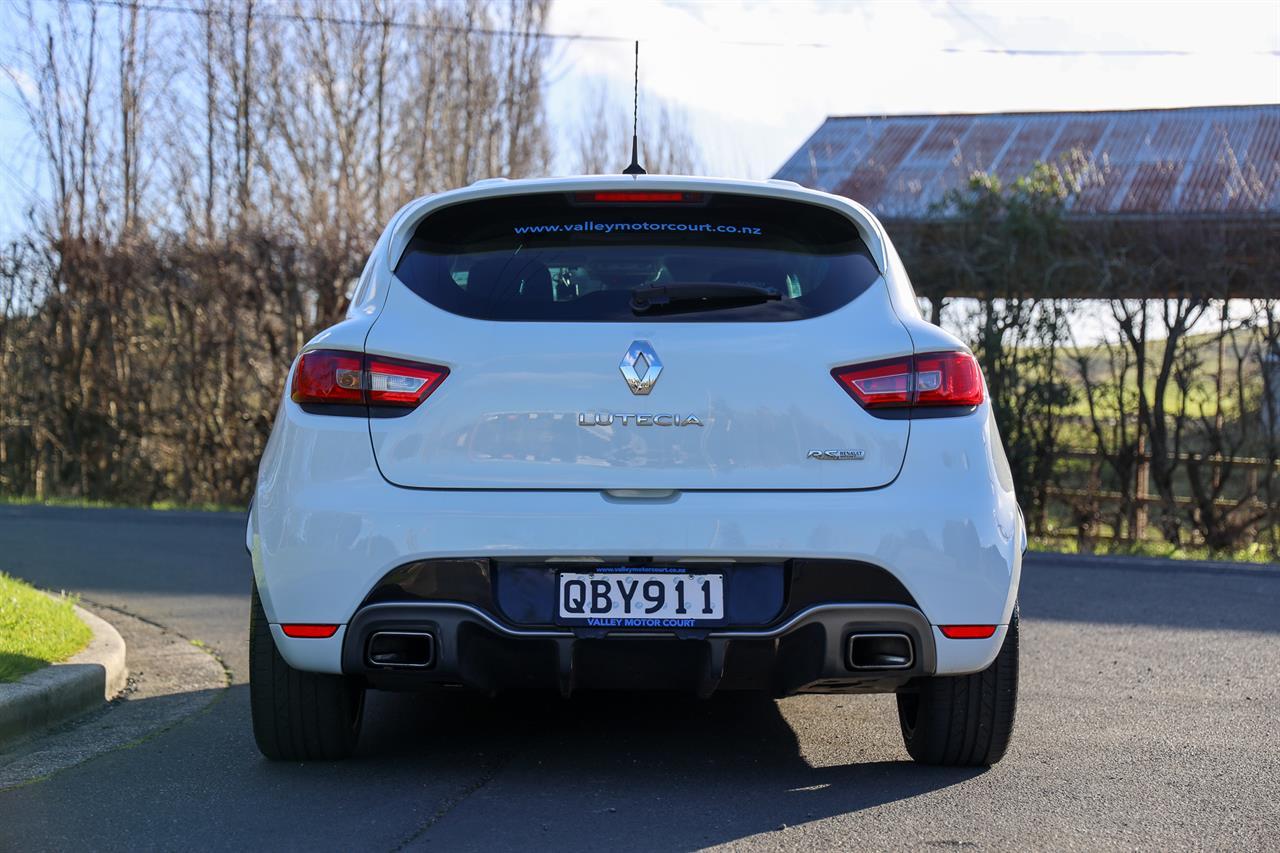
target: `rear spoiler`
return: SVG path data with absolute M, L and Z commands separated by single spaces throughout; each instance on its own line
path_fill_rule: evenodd
M 451 205 L 473 200 L 551 192 L 579 192 L 608 190 L 685 191 L 736 194 L 796 201 L 824 206 L 842 214 L 852 221 L 880 271 L 886 274 L 890 266 L 890 256 L 883 227 L 866 208 L 844 197 L 807 189 L 789 181 L 770 180 L 766 182 L 670 176 L 632 176 L 616 175 L 522 180 L 488 179 L 477 182 L 468 187 L 424 197 L 409 203 L 396 214 L 387 230 L 389 236 L 386 252 L 388 270 L 393 270 L 398 264 L 420 222 L 433 211 Z

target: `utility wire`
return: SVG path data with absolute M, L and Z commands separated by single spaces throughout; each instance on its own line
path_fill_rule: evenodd
M 254 10 L 254 19 L 291 23 L 322 23 L 355 27 L 403 29 L 428 32 L 440 32 L 488 36 L 518 36 L 549 40 L 613 43 L 628 43 L 634 41 L 633 37 L 578 33 L 561 33 L 503 28 L 486 28 L 441 24 L 430 24 L 406 20 L 384 20 L 354 17 L 264 11 Z M 71 3 L 83 6 L 102 6 L 120 9 L 221 18 L 232 20 L 241 17 L 236 11 L 129 0 L 66 0 Z M 835 49 L 841 45 L 815 42 L 781 42 L 720 40 L 715 43 L 736 46 Z
M 998 38 L 987 28 L 981 24 L 960 7 L 955 0 L 946 0 L 946 5 L 954 14 L 982 36 L 985 40 L 999 47 L 1003 47 L 1002 40 Z
M 255 19 L 287 23 L 312 23 L 382 29 L 387 28 L 493 37 L 519 37 L 543 40 L 571 42 L 618 43 L 633 42 L 633 37 L 582 33 L 567 33 L 423 23 L 408 20 L 376 19 L 254 10 Z M 1039 49 L 942 47 L 938 51 L 947 54 L 976 54 L 1030 57 L 1185 57 L 1220 53 L 1213 51 L 1151 49 Z M 104 7 L 128 10 L 222 18 L 234 20 L 241 16 L 234 11 L 131 0 L 66 0 L 74 5 Z M 715 40 L 714 44 L 741 47 L 847 50 L 849 45 L 823 42 L 785 42 L 742 40 Z M 1249 54 L 1280 57 L 1280 50 L 1256 50 Z
M 469 27 L 460 25 L 430 24 L 407 20 L 375 19 L 254 10 L 254 19 L 288 23 L 314 23 L 367 28 L 384 28 L 488 36 L 521 36 L 551 40 L 609 42 L 628 42 L 633 40 L 626 37 L 585 34 L 566 34 L 504 28 Z M 176 14 L 186 14 L 206 18 L 237 19 L 243 17 L 234 10 L 182 6 L 163 3 L 137 2 L 130 0 L 67 0 L 75 5 L 88 6 L 105 6 L 119 9 Z
M 1045 57 L 1092 56 L 1103 57 L 1184 57 L 1223 54 L 1227 51 L 1208 51 L 1165 49 L 1111 49 L 1089 50 L 1063 49 L 967 48 L 959 48 L 943 47 L 940 52 L 951 54 L 976 54 Z M 1253 55 L 1280 56 L 1280 50 L 1261 50 L 1247 52 Z

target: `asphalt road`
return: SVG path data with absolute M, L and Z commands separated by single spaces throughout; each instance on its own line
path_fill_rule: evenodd
M 371 700 L 358 758 L 341 764 L 274 765 L 258 757 L 249 728 L 246 631 L 250 572 L 239 515 L 0 507 L 0 570 L 143 616 L 211 646 L 233 672 L 233 685 L 206 710 L 139 744 L 104 754 L 30 785 L 0 792 L 0 850 L 56 849 L 488 850 L 502 847 L 566 850 L 680 850 L 714 846 L 780 849 L 969 847 L 1002 848 L 1276 849 L 1280 844 L 1280 570 L 1088 565 L 1064 559 L 1035 558 L 1023 573 L 1023 690 L 1014 742 L 1004 762 L 987 772 L 921 768 L 910 763 L 900 743 L 891 697 L 716 698 L 708 702 L 668 697 L 478 698 L 378 694 Z

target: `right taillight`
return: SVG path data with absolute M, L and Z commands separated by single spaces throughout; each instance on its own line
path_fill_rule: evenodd
M 440 366 L 336 350 L 314 350 L 303 354 L 294 372 L 290 398 L 296 403 L 318 405 L 333 404 L 386 406 L 415 408 L 436 389 L 448 374 L 448 369 Z
M 833 377 L 860 405 L 869 410 L 905 409 L 915 407 L 943 407 L 972 408 L 984 400 L 983 384 L 980 370 L 973 355 L 963 352 L 936 352 L 837 368 L 832 371 Z

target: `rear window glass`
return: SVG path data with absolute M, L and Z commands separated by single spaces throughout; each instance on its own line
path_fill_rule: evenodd
M 729 194 L 608 192 L 536 194 L 461 203 L 432 213 L 419 225 L 394 274 L 417 295 L 446 311 L 473 318 L 510 321 L 673 322 L 786 321 L 818 316 L 848 304 L 879 278 L 879 271 L 851 221 L 834 211 L 803 203 Z

